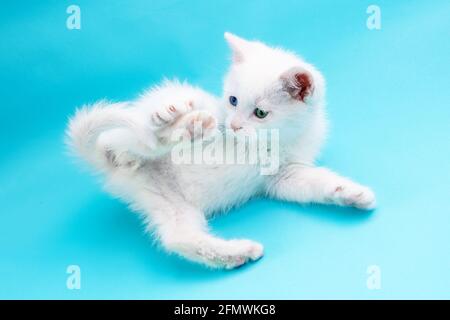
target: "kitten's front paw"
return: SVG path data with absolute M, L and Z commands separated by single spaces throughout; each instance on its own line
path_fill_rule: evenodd
M 367 187 L 356 184 L 343 184 L 335 187 L 333 196 L 333 200 L 338 204 L 346 206 L 353 206 L 357 208 L 367 210 L 373 210 L 376 206 L 376 202 L 375 195 L 371 189 Z
M 194 139 L 202 137 L 206 139 L 212 135 L 217 128 L 217 122 L 214 116 L 212 116 L 208 111 L 195 111 L 191 112 L 183 117 L 181 127 L 187 130 L 191 139 Z
M 194 109 L 194 104 L 192 100 L 189 101 L 185 101 L 180 103 L 175 103 L 163 106 L 153 111 L 150 117 L 151 121 L 154 126 L 158 128 L 162 128 L 173 124 L 182 116 Z

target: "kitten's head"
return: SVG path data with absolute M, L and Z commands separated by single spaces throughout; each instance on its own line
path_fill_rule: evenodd
M 232 65 L 225 79 L 224 88 L 224 102 L 229 112 L 226 123 L 227 128 L 232 128 L 235 132 L 253 130 L 251 129 L 291 128 L 302 127 L 303 122 L 308 121 L 309 116 L 323 106 L 325 84 L 322 75 L 315 68 L 292 53 L 278 48 L 272 48 L 260 42 L 245 40 L 229 33 L 225 33 L 225 37 L 232 51 Z

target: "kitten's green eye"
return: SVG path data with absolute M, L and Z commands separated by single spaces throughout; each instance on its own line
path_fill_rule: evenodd
M 265 118 L 268 114 L 269 113 L 261 109 L 257 108 L 255 108 L 253 114 L 254 112 L 254 114 L 257 118 L 261 119 Z

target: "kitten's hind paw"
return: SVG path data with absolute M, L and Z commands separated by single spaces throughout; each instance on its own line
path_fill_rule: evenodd
M 262 245 L 256 242 L 249 240 L 230 240 L 225 242 L 222 246 L 215 248 L 214 254 L 207 257 L 209 266 L 210 265 L 213 267 L 218 268 L 233 269 L 241 266 L 248 262 L 252 261 L 256 261 L 262 257 L 264 253 L 264 249 Z
M 376 202 L 375 195 L 370 188 L 355 184 L 345 185 L 339 186 L 335 188 L 334 196 L 338 204 L 349 206 L 353 206 L 359 209 L 368 210 L 373 210 L 376 206 Z

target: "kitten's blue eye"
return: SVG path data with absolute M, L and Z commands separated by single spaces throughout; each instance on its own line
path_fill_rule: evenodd
M 237 106 L 238 102 L 238 99 L 234 96 L 230 96 L 229 99 L 230 104 L 234 106 Z

